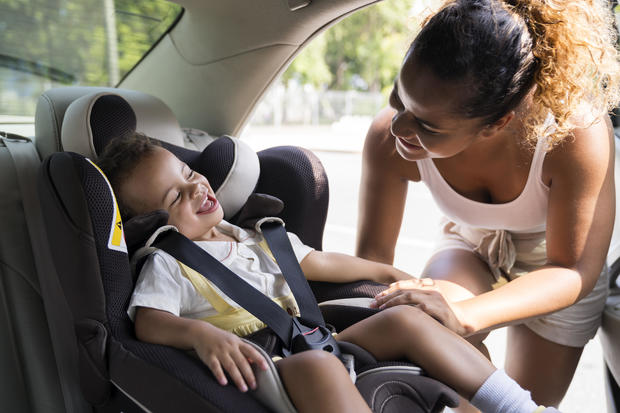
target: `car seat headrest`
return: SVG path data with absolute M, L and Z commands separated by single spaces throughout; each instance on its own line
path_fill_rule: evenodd
M 108 92 L 102 92 L 91 95 L 82 96 L 69 105 L 66 111 L 61 130 L 61 142 L 64 150 L 78 153 L 90 158 L 96 158 L 111 139 L 118 136 L 123 136 L 135 132 L 137 122 L 135 113 L 127 101 L 119 96 Z
M 215 195 L 222 206 L 225 219 L 229 220 L 238 213 L 245 204 L 248 198 L 256 188 L 260 174 L 260 165 L 258 155 L 251 147 L 239 139 L 227 136 L 222 136 L 206 147 L 194 162 L 188 162 L 188 165 L 206 177 L 215 191 Z
M 159 99 L 145 93 L 131 90 L 99 87 L 63 87 L 46 90 L 38 100 L 35 117 L 35 140 L 37 148 L 43 159 L 52 153 L 63 150 L 72 150 L 64 147 L 61 138 L 61 131 L 68 108 L 77 100 L 90 94 L 94 99 L 98 94 L 104 93 L 117 95 L 125 99 L 134 112 L 136 121 L 136 130 L 159 140 L 183 147 L 184 133 L 175 116 L 167 105 Z M 90 103 L 86 99 L 80 103 L 88 107 Z M 85 118 L 80 120 L 85 127 Z M 92 154 L 81 153 L 86 156 L 92 156 Z

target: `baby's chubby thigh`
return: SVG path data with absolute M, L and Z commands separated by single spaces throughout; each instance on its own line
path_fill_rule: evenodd
M 342 362 L 334 355 L 322 350 L 310 350 L 297 353 L 277 361 L 276 365 L 289 396 L 299 412 L 317 411 L 352 412 L 370 412 L 364 400 L 355 387 L 348 372 Z
M 387 308 L 375 314 L 348 327 L 336 336 L 337 340 L 350 342 L 364 348 L 379 360 L 392 360 L 402 358 L 414 346 L 421 344 L 433 336 L 433 331 L 445 328 L 424 312 L 414 306 L 406 305 L 400 305 Z
M 280 359 L 276 362 L 277 367 L 281 374 L 281 375 L 285 375 L 289 372 L 294 375 L 298 374 L 303 371 L 306 374 L 311 374 L 310 370 L 319 370 L 336 366 L 341 367 L 349 378 L 349 375 L 344 366 L 337 357 L 327 351 L 319 350 L 309 350 L 293 354 L 288 357 Z

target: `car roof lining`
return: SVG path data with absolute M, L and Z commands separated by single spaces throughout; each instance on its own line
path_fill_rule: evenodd
M 119 87 L 140 90 L 154 95 L 165 101 L 177 116 L 182 126 L 200 128 L 214 135 L 239 133 L 263 94 L 307 43 L 326 28 L 351 13 L 378 0 L 350 0 L 346 1 L 314 0 L 309 6 L 291 12 L 286 1 L 274 0 L 260 2 L 183 0 L 177 2 L 186 9 L 183 15 L 175 26 L 121 83 Z M 241 14 L 251 17 L 242 18 Z

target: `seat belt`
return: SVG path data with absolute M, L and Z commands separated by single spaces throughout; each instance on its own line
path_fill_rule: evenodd
M 78 380 L 71 382 L 68 377 L 78 377 L 77 359 L 70 355 L 79 353 L 74 339 L 62 341 L 62 338 L 73 337 L 75 333 L 71 324 L 66 321 L 72 318 L 68 308 L 60 308 L 59 303 L 51 301 L 63 296 L 49 248 L 37 190 L 38 174 L 41 162 L 40 158 L 32 141 L 28 138 L 13 134 L 6 134 L 0 138 L 7 148 L 14 164 L 21 195 L 35 266 L 37 272 L 46 315 L 50 329 L 50 335 L 54 351 L 66 412 L 75 413 L 88 411 L 92 409 L 81 396 L 82 392 Z
M 301 317 L 292 317 L 272 300 L 256 289 L 196 244 L 177 231 L 171 230 L 161 233 L 152 245 L 163 250 L 201 274 L 215 285 L 229 297 L 272 329 L 282 342 L 285 355 L 312 349 L 321 349 L 329 352 L 342 359 L 338 344 L 325 324 L 321 313 L 296 259 L 286 233 L 281 224 L 269 225 L 269 238 L 265 238 L 300 308 Z M 289 267 L 294 260 L 298 271 L 294 270 L 295 266 Z M 288 248 L 278 249 L 288 242 Z M 279 261 L 284 258 L 285 268 Z M 291 256 L 286 257 L 287 249 Z M 271 245 L 275 238 L 276 244 Z

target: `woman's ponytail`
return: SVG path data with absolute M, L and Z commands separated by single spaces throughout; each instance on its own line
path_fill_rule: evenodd
M 610 3 L 600 0 L 582 1 L 530 0 L 506 0 L 508 7 L 525 22 L 532 38 L 532 52 L 538 61 L 538 65 L 534 78 L 536 86 L 533 97 L 533 106 L 530 111 L 531 115 L 527 122 L 530 128 L 529 139 L 535 139 L 545 133 L 549 135 L 551 147 L 570 135 L 574 128 L 589 126 L 597 117 L 617 106 L 620 99 L 620 66 L 616 44 L 617 35 Z M 548 124 L 544 120 L 550 111 L 556 120 L 552 131 L 544 131 Z

